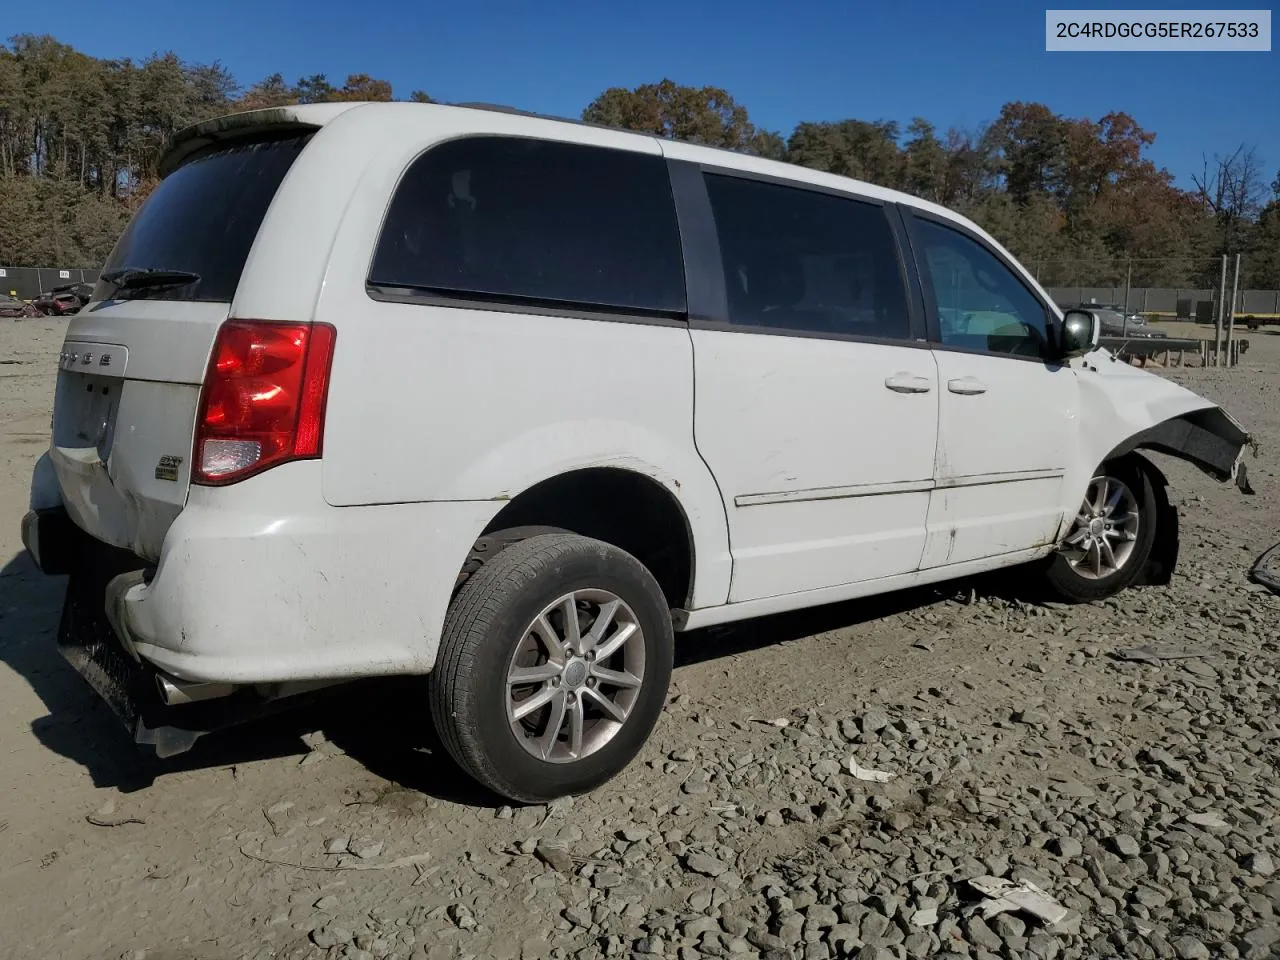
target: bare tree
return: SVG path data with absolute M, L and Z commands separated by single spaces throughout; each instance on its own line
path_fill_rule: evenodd
M 1265 176 L 1262 163 L 1256 153 L 1256 148 L 1241 144 L 1228 156 L 1215 155 L 1212 162 L 1205 156 L 1201 175 L 1192 177 L 1198 195 L 1216 221 L 1220 253 L 1238 251 L 1243 244 L 1244 235 L 1263 207 L 1266 196 Z

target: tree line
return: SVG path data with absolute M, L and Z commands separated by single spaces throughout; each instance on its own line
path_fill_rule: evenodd
M 1156 137 L 1125 112 L 1112 112 L 1096 120 L 1061 116 L 1041 103 L 1008 102 L 991 122 L 976 129 L 939 128 L 922 117 L 908 122 L 855 119 L 801 122 L 786 136 L 754 125 L 745 106 L 720 87 L 686 87 L 667 80 L 630 89 L 608 88 L 583 110 L 582 120 L 778 159 L 894 188 L 952 207 L 979 223 L 1030 266 L 1045 284 L 1122 283 L 1130 265 L 1134 286 L 1216 285 L 1219 255 L 1243 253 L 1246 287 L 1280 288 L 1280 173 L 1271 181 L 1255 151 L 1245 146 L 1207 159 L 1187 190 L 1145 155 Z M 0 46 L 0 263 L 11 266 L 101 264 L 132 212 L 158 181 L 157 163 L 171 134 L 192 123 L 235 110 L 326 101 L 396 99 L 391 83 L 365 74 L 350 75 L 340 85 L 319 73 L 290 82 L 277 72 L 245 88 L 220 64 L 191 64 L 168 52 L 140 61 L 95 59 L 49 36 L 21 35 Z M 417 89 L 403 99 L 433 102 L 429 94 Z

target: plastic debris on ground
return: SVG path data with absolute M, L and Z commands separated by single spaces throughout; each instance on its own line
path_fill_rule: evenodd
M 1118 658 L 1129 661 L 1156 663 L 1168 660 L 1189 659 L 1214 656 L 1218 651 L 1207 645 L 1167 643 L 1152 643 L 1138 647 L 1120 648 L 1114 652 Z
M 847 768 L 850 774 L 856 778 L 863 781 L 885 783 L 897 776 L 892 773 L 865 768 L 859 765 L 854 757 L 850 757 L 847 763 Z
M 1050 895 L 1028 880 L 1018 883 L 1005 879 L 989 876 L 980 876 L 968 880 L 968 885 L 988 898 L 979 905 L 983 918 L 988 919 L 1004 912 L 1025 912 L 1051 925 L 1059 923 L 1068 916 L 1069 911 Z

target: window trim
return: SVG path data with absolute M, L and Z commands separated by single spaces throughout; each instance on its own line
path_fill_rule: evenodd
M 930 349 L 923 299 L 919 293 L 912 262 L 908 256 L 906 232 L 892 202 L 861 194 L 783 177 L 695 161 L 668 159 L 684 249 L 689 328 L 712 331 Z M 730 323 L 728 315 L 728 302 L 718 232 L 705 180 L 706 175 L 724 176 L 810 192 L 882 208 L 892 240 L 908 314 L 908 336 L 901 339 Z
M 886 206 L 893 208 L 887 211 L 898 252 L 900 267 L 905 274 L 911 322 L 912 335 L 919 344 L 926 347 L 932 347 L 927 300 L 920 275 L 916 267 L 906 214 L 902 204 L 895 202 Z
M 521 314 L 613 322 L 633 323 L 684 328 L 688 325 L 684 314 L 676 315 L 657 311 L 647 312 L 633 307 L 619 308 L 582 302 L 531 298 L 496 298 L 491 293 L 473 297 L 461 296 L 443 290 L 437 291 L 421 288 L 381 285 L 366 282 L 365 291 L 369 299 L 382 303 L 474 310 L 479 312 Z
M 660 154 L 557 138 L 485 131 L 474 131 L 446 137 L 433 142 L 417 152 L 403 165 L 385 202 L 364 272 L 364 288 L 368 299 L 378 302 L 475 310 L 484 312 L 517 313 L 542 316 L 560 316 L 583 319 L 684 327 L 689 313 L 689 279 L 685 265 L 684 240 L 672 180 L 664 157 Z M 505 295 L 488 292 L 472 292 L 454 288 L 402 285 L 379 283 L 373 279 L 374 267 L 396 197 L 408 174 L 424 157 L 440 147 L 465 140 L 525 141 L 614 152 L 653 160 L 667 172 L 666 182 L 672 193 L 677 242 L 681 249 L 682 286 L 685 296 L 685 310 L 668 311 L 569 299 L 535 297 L 516 294 Z
M 687 319 L 690 327 L 700 328 L 718 323 L 727 316 L 727 292 L 724 282 L 719 239 L 701 165 L 693 162 L 667 158 L 666 163 L 676 209 L 677 221 L 680 232 L 686 288 Z
M 1050 356 L 1030 356 L 947 344 L 942 341 L 937 296 L 927 264 L 921 262 L 924 240 L 919 227 L 920 220 L 951 230 L 972 241 L 1002 264 L 1044 312 L 1046 336 L 1049 354 L 1056 351 L 1060 342 L 1060 322 L 1058 316 L 1044 298 L 1026 283 L 1019 265 L 1010 257 L 995 249 L 979 235 L 962 223 L 909 205 L 900 205 L 908 242 L 917 277 L 923 294 L 929 344 L 934 350 L 981 356 L 987 356 L 1040 364 L 1056 369 L 1064 365 Z

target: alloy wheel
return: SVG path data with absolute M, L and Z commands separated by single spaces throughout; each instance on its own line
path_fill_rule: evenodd
M 618 595 L 599 589 L 581 589 L 560 597 L 543 609 L 525 629 L 508 664 L 506 688 L 506 714 L 515 738 L 527 752 L 545 762 L 566 763 L 580 760 L 600 750 L 622 728 L 638 700 L 645 672 L 645 638 L 635 612 Z
M 1124 568 L 1133 554 L 1138 537 L 1140 517 L 1136 498 L 1128 486 L 1114 477 L 1100 476 L 1092 479 L 1072 529 L 1061 548 L 1073 570 L 1086 579 L 1099 580 L 1113 575 Z

